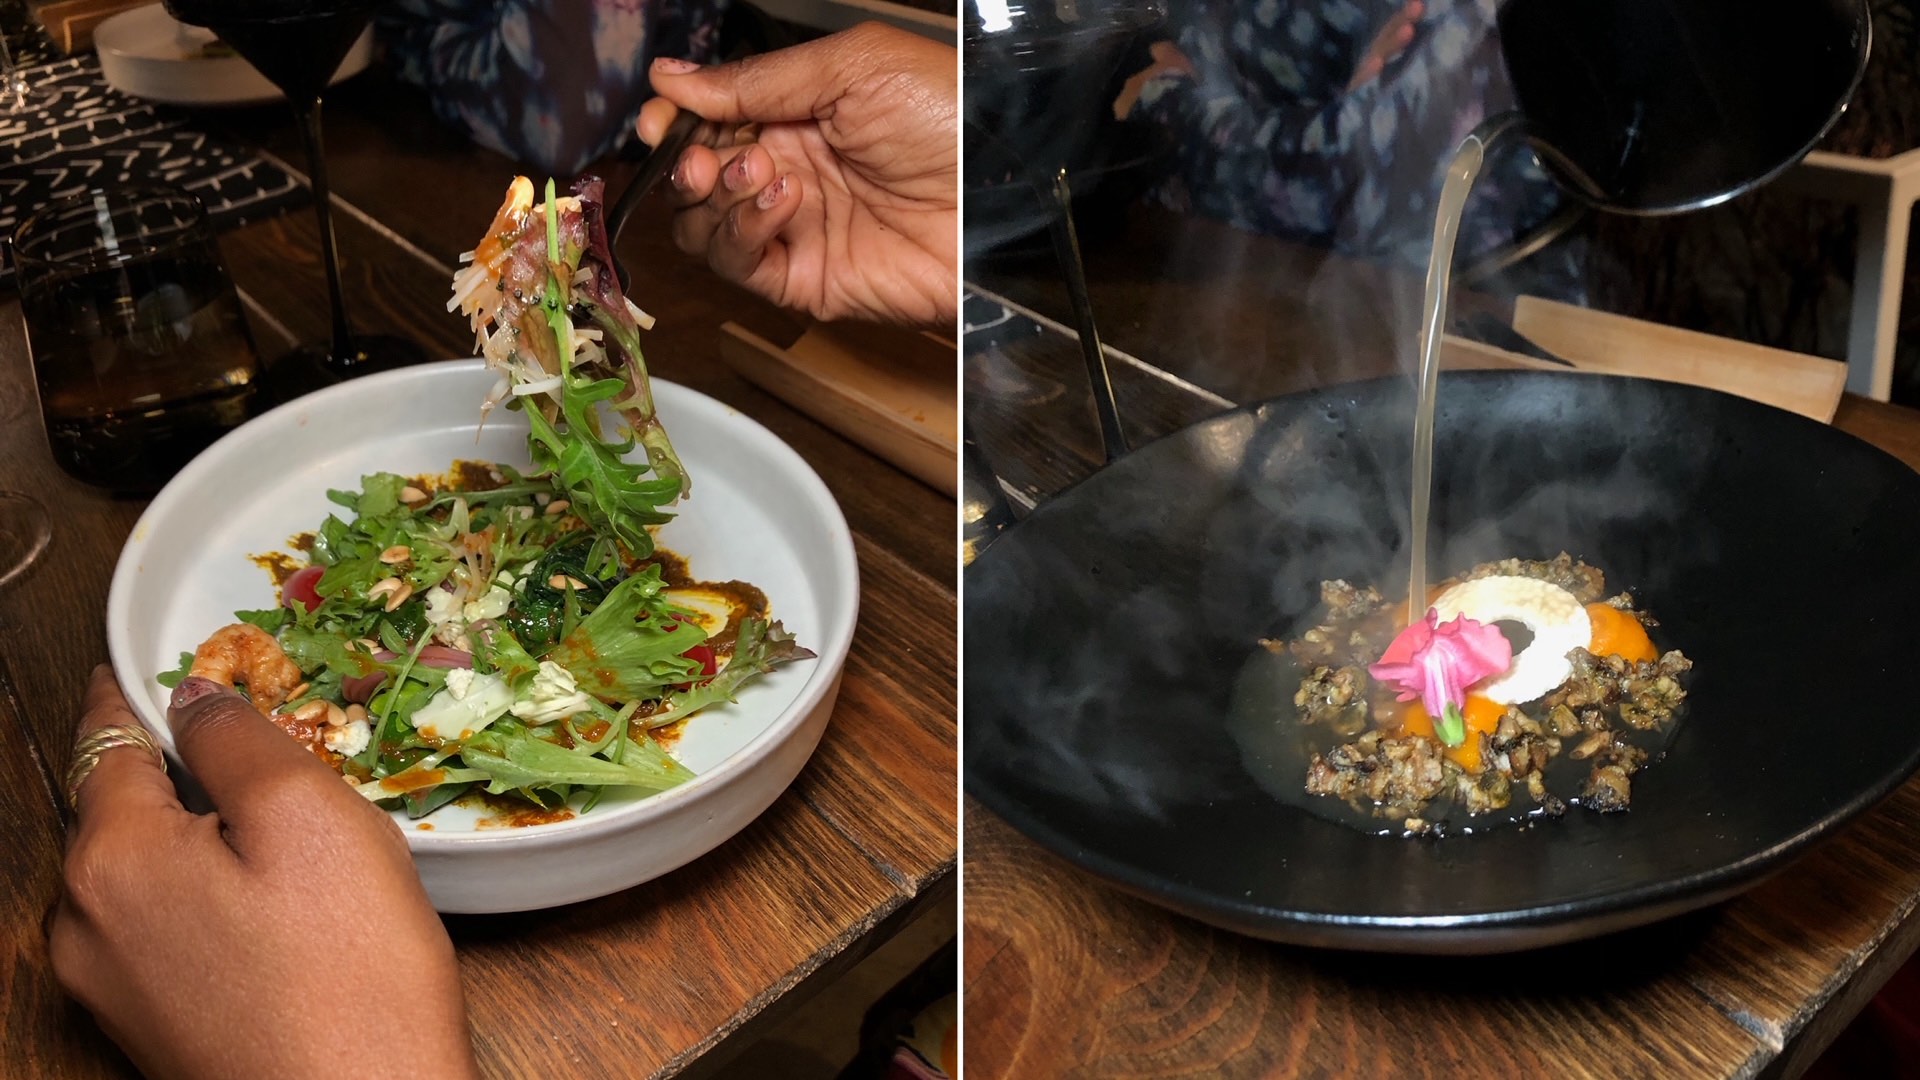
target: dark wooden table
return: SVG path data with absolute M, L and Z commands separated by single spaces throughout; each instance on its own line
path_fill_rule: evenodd
M 792 341 L 799 326 L 671 249 L 663 204 L 654 199 L 630 222 L 620 255 L 634 272 L 634 296 L 660 320 L 645 344 L 653 372 L 713 395 L 767 426 L 804 456 L 838 497 L 855 534 L 863 590 L 860 620 L 837 708 L 817 753 L 788 792 L 743 833 L 688 867 L 626 893 L 553 911 L 447 920 L 459 951 L 479 1059 L 488 1075 L 700 1075 L 710 1073 L 753 1036 L 955 887 L 957 816 L 955 724 L 955 558 L 953 502 L 738 378 L 718 360 L 719 326 L 732 319 L 775 341 Z M 90 667 L 105 659 L 103 608 L 114 560 L 143 503 L 110 497 L 69 480 L 53 466 L 37 419 L 17 302 L 0 303 L 0 488 L 27 491 L 52 510 L 56 539 L 30 576 L 0 593 L 0 1032 L 0 1076 L 73 1078 L 128 1075 L 132 1070 L 52 979 L 41 921 L 56 895 L 62 836 L 57 802 L 81 689 Z M 328 142 L 341 250 L 354 314 L 363 329 L 407 333 L 442 358 L 468 355 L 471 334 L 443 309 L 456 259 L 483 231 L 516 168 L 433 123 L 420 98 L 371 74 L 340 90 L 328 112 Z M 264 356 L 324 335 L 328 319 L 312 213 L 306 210 L 227 233 L 221 244 Z M 202 117 L 301 169 L 296 140 L 281 109 Z M 608 167 L 616 192 L 631 166 Z
M 963 1000 L 969 1077 L 1257 1077 L 1336 1076 L 1731 1077 L 1799 1075 L 1920 942 L 1920 780 L 1766 883 L 1722 907 L 1607 939 L 1528 955 L 1460 960 L 1320 952 L 1257 942 L 1174 915 L 1103 885 L 1038 847 L 974 800 L 966 802 Z M 1125 425 L 1137 443 L 1227 407 L 1343 378 L 1389 372 L 1408 361 L 1419 282 L 1372 267 L 1148 210 L 1089 249 L 1089 274 Z M 1098 467 L 1098 437 L 1078 348 L 1063 327 L 982 346 L 988 335 L 971 333 L 964 344 L 968 422 L 1017 502 L 1047 497 Z M 970 266 L 968 280 L 1045 319 L 1071 321 L 1055 272 L 1043 262 Z M 1920 412 L 1847 397 L 1835 423 L 1920 468 Z

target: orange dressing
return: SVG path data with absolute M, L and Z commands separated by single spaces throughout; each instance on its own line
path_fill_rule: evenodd
M 432 787 L 444 782 L 446 774 L 444 769 L 409 770 L 381 779 L 378 783 L 383 790 L 399 794 Z

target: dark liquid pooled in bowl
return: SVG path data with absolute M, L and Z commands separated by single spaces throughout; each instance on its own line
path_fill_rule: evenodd
M 1319 817 L 1372 835 L 1398 837 L 1407 834 L 1402 824 L 1335 797 L 1309 794 L 1305 782 L 1313 756 L 1350 741 L 1322 726 L 1303 723 L 1294 697 L 1306 672 L 1295 657 L 1255 646 L 1235 677 L 1227 721 L 1228 729 L 1249 775 L 1262 790 L 1284 803 Z M 1473 816 L 1450 795 L 1434 799 L 1420 815 L 1434 826 L 1430 836 L 1470 835 L 1515 824 L 1524 826 L 1554 817 L 1534 802 L 1523 784 L 1516 783 L 1507 807 Z M 1542 772 L 1547 790 L 1568 804 L 1568 813 L 1582 813 L 1579 796 L 1592 761 L 1572 759 L 1570 752 L 1579 736 L 1568 739 Z M 1645 768 L 1656 768 L 1685 718 L 1685 706 L 1662 728 L 1644 732 L 1616 726 L 1623 739 L 1649 753 Z

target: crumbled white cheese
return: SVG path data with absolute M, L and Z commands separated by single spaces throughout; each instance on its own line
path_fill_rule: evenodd
M 445 687 L 412 714 L 412 724 L 423 737 L 444 741 L 465 739 L 481 731 L 505 714 L 514 703 L 514 695 L 504 679 L 497 675 L 476 673 L 469 669 L 458 668 L 447 671 Z
M 364 751 L 370 742 L 371 724 L 365 720 L 353 720 L 342 726 L 326 728 L 323 733 L 323 739 L 327 749 L 346 757 L 352 757 Z
M 448 670 L 445 680 L 445 689 L 455 701 L 464 700 L 470 692 L 477 675 L 472 669 L 458 668 Z
M 541 661 L 526 698 L 513 704 L 511 711 L 514 716 L 535 725 L 552 723 L 589 710 L 591 706 L 591 698 L 585 692 L 578 690 L 574 677 L 567 669 L 552 661 Z
M 449 590 L 437 587 L 429 591 L 426 604 L 426 618 L 429 623 L 437 627 L 459 617 L 460 607 L 453 592 Z

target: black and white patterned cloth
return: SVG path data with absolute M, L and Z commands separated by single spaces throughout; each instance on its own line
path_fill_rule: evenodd
M 10 239 L 19 222 L 50 201 L 97 186 L 161 183 L 187 190 L 203 201 L 214 229 L 224 229 L 276 214 L 308 200 L 306 185 L 250 151 L 192 127 L 190 113 L 128 97 L 108 86 L 93 53 L 60 58 L 18 0 L 0 3 L 0 29 L 33 88 L 47 95 L 34 112 L 20 117 L 0 115 L 0 237 Z M 10 260 L 0 279 L 11 281 Z

